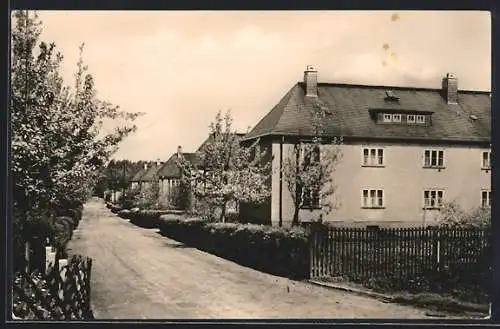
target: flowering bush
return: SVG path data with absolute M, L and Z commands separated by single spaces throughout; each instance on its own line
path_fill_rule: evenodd
M 441 226 L 452 227 L 473 227 L 486 228 L 490 227 L 491 223 L 491 208 L 483 208 L 479 207 L 465 210 L 461 207 L 456 202 L 452 201 L 452 202 L 445 203 L 441 209 L 438 221 Z

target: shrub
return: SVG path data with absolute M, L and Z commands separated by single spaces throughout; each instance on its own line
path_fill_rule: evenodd
M 82 216 L 82 211 L 80 207 L 76 208 L 63 208 L 59 207 L 55 209 L 55 214 L 60 217 L 62 216 L 66 217 L 70 217 L 73 221 L 73 228 L 74 230 L 78 226 Z
M 131 211 L 127 209 L 124 209 L 118 212 L 118 216 L 125 219 L 130 219 L 131 215 L 130 216 L 131 212 Z
M 129 217 L 130 215 L 130 221 L 134 224 L 141 227 L 148 228 L 159 228 L 160 216 L 168 214 L 172 211 L 169 210 L 139 210 L 134 212 L 130 212 Z
M 58 250 L 61 257 L 66 257 L 66 247 L 70 239 L 72 238 L 73 222 L 72 218 L 66 216 L 62 216 L 55 219 L 53 227 L 54 227 L 53 240 L 55 246 Z
M 122 210 L 122 207 L 121 207 L 117 205 L 112 205 L 110 209 L 112 211 L 110 212 L 117 213 L 121 210 Z
M 137 204 L 137 199 L 139 195 L 140 191 L 137 189 L 127 189 L 121 196 L 119 200 L 119 203 L 121 207 L 125 209 L 129 209 L 134 208 Z
M 445 203 L 441 209 L 438 221 L 441 226 L 448 227 L 472 227 L 486 228 L 490 227 L 491 223 L 491 209 L 478 207 L 467 210 L 462 209 L 459 204 L 453 201 L 448 203 Z
M 239 217 L 239 213 L 235 211 L 230 211 L 232 212 L 227 212 L 225 216 L 225 221 L 228 222 L 238 222 Z
M 164 235 L 193 246 L 197 248 L 237 262 L 241 264 L 277 275 L 285 276 L 297 279 L 307 278 L 309 272 L 308 247 L 308 236 L 305 230 L 301 228 L 281 228 L 252 224 L 230 223 L 212 223 L 205 219 L 195 218 L 187 218 L 182 216 L 166 215 L 160 217 L 160 223 L 159 228 Z

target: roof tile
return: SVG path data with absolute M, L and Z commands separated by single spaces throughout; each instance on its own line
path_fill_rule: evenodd
M 461 141 L 491 141 L 491 104 L 488 92 L 470 91 L 459 91 L 459 100 L 457 105 L 449 104 L 443 99 L 440 89 L 409 88 L 389 86 L 373 86 L 319 83 L 317 100 L 305 97 L 302 83 L 296 83 L 280 101 L 243 139 L 247 140 L 266 135 L 307 135 L 313 132 L 309 110 L 313 110 L 314 102 L 318 101 L 322 103 L 323 108 L 328 108 L 328 114 L 325 129 L 327 135 L 336 136 L 370 138 L 391 138 L 421 140 L 434 140 L 439 139 Z M 428 126 L 412 126 L 401 124 L 387 125 L 377 124 L 369 114 L 369 109 L 382 109 L 405 112 L 410 111 L 421 111 L 432 112 L 432 124 Z M 386 90 L 390 90 L 400 99 L 396 102 L 386 100 Z M 471 115 L 477 116 L 476 120 L 471 119 Z

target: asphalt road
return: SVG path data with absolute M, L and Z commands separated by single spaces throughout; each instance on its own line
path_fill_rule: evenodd
M 85 255 L 94 258 L 91 277 L 93 310 L 97 319 L 214 319 L 297 318 L 426 318 L 424 310 L 393 304 L 389 304 L 373 299 L 311 285 L 305 282 L 298 282 L 260 272 L 184 245 L 160 235 L 157 229 L 140 228 L 110 212 L 101 200 L 91 200 L 85 207 L 82 221 L 70 244 L 70 253 Z

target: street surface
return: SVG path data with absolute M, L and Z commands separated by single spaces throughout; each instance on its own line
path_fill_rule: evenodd
M 311 285 L 305 282 L 298 282 L 260 272 L 184 245 L 160 235 L 157 229 L 140 228 L 110 212 L 102 200 L 94 199 L 85 205 L 82 221 L 69 246 L 71 254 L 81 254 L 93 258 L 91 279 L 93 308 L 97 319 L 197 319 L 223 318 L 227 319 L 288 318 L 425 318 L 425 311 L 410 307 L 386 303 L 373 299 Z

